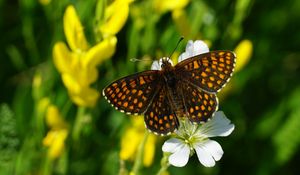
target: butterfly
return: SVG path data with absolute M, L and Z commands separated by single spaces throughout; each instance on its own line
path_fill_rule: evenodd
M 236 56 L 233 52 L 224 50 L 213 51 L 191 57 L 184 60 L 173 66 L 167 57 L 162 58 L 161 70 L 149 70 L 141 72 L 118 79 L 106 87 L 103 91 L 103 95 L 112 106 L 116 109 L 127 114 L 136 115 L 144 115 L 145 125 L 149 130 L 158 135 L 167 135 L 175 131 L 179 126 L 179 119 L 186 117 L 192 122 L 198 124 L 206 121 L 213 116 L 214 112 L 218 110 L 218 100 L 216 94 L 229 80 L 232 75 L 235 65 Z

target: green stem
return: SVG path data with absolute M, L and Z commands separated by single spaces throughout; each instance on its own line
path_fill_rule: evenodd
M 164 154 L 161 160 L 161 167 L 157 173 L 157 175 L 162 175 L 168 168 L 170 164 L 169 165 L 168 159 L 170 154 L 168 153 L 164 153 Z
M 43 174 L 46 175 L 51 175 L 52 173 L 53 166 L 53 162 L 52 162 L 51 158 L 48 157 L 50 156 L 46 156 L 45 163 L 44 161 Z
M 132 172 L 134 175 L 138 175 L 138 173 L 142 165 L 143 154 L 146 141 L 149 135 L 149 133 L 150 132 L 146 131 L 145 132 L 143 139 L 138 148 L 136 157 L 132 171 Z
M 64 105 L 61 111 L 61 113 L 63 116 L 67 116 L 67 114 L 72 106 L 72 102 L 69 98 L 66 103 Z
M 119 175 L 128 175 L 128 172 L 125 166 L 125 161 L 120 159 L 120 166 Z
M 99 27 L 103 22 L 105 15 L 105 9 L 107 4 L 106 0 L 98 0 L 97 4 L 96 5 L 96 9 L 94 21 L 94 34 L 96 38 L 96 42 L 100 42 L 102 38 L 102 36 L 99 30 Z
M 77 113 L 73 129 L 72 134 L 72 136 L 73 140 L 77 141 L 79 138 L 82 126 L 82 121 L 84 120 L 82 120 L 84 116 L 85 112 L 85 108 L 83 107 L 79 107 L 77 111 Z

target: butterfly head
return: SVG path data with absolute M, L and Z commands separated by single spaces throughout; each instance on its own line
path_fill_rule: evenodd
M 167 69 L 173 66 L 173 64 L 169 57 L 164 57 L 160 60 L 162 60 L 161 69 Z

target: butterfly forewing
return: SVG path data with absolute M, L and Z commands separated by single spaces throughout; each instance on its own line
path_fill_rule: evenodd
M 148 106 L 150 101 L 153 99 L 154 95 L 157 90 L 157 87 L 159 79 L 158 71 L 154 70 L 146 71 L 125 77 L 115 81 L 108 86 L 103 90 L 103 94 L 110 104 L 111 103 L 116 109 L 129 114 L 140 114 L 144 113 Z
M 210 118 L 217 109 L 218 107 L 218 101 L 215 93 L 208 93 L 205 91 L 189 83 L 183 83 L 185 84 L 181 84 L 181 86 L 184 90 L 183 99 L 184 103 L 185 111 L 189 120 L 196 123 L 205 122 Z
M 178 120 L 175 113 L 171 108 L 171 105 L 168 99 L 166 93 L 167 95 L 166 89 L 167 88 L 163 87 L 155 95 L 152 102 L 146 112 L 144 117 L 145 121 L 145 123 L 148 129 L 157 134 L 164 135 L 168 134 L 174 131 L 178 126 Z
M 187 59 L 177 64 L 175 68 L 181 78 L 187 82 L 190 82 L 206 91 L 211 92 L 216 92 L 220 90 L 227 82 L 231 76 L 234 69 L 236 56 L 233 52 L 229 51 L 214 51 L 202 54 Z

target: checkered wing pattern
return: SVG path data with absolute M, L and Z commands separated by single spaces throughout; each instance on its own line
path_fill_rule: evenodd
M 151 71 L 146 71 L 135 74 L 119 79 L 112 83 L 103 90 L 103 95 L 113 107 L 120 111 L 128 114 L 132 114 L 136 115 L 143 114 L 146 110 L 149 104 L 152 100 L 154 96 L 156 91 L 158 91 L 157 87 L 159 79 L 159 75 L 157 70 L 149 70 Z
M 201 88 L 206 91 L 211 92 L 216 92 L 220 90 L 229 80 L 231 76 L 234 69 L 236 57 L 234 53 L 230 51 L 214 51 L 202 54 L 187 59 L 179 63 L 175 67 L 176 71 L 181 78 L 181 79 L 191 83 Z
M 218 101 L 215 93 L 208 93 L 197 87 L 189 83 L 185 83 L 181 85 L 184 90 L 183 97 L 185 112 L 190 121 L 195 123 L 206 122 L 213 114 L 217 109 L 218 107 Z
M 152 102 L 146 112 L 144 117 L 145 123 L 147 128 L 156 134 L 165 135 L 167 135 L 173 132 L 178 126 L 178 120 L 174 111 L 172 111 L 170 102 L 168 99 L 166 90 L 163 86 L 158 93 L 155 96 Z

